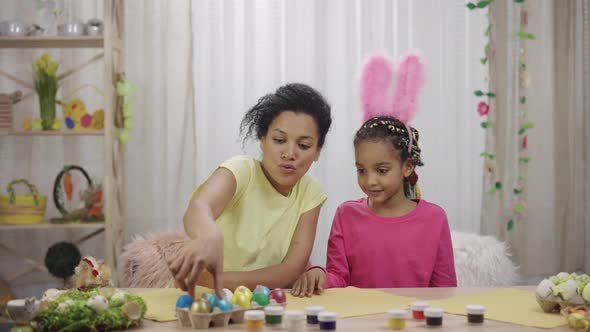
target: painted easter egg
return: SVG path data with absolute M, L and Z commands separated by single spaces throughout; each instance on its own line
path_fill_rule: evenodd
M 253 294 L 252 302 L 256 302 L 259 305 L 264 306 L 269 304 L 269 300 L 267 295 L 266 297 L 266 294 L 259 292 Z
M 178 299 L 176 303 L 176 307 L 179 308 L 190 308 L 193 302 L 193 300 L 189 295 L 185 294 L 182 294 Z
M 216 295 L 215 297 L 214 308 L 217 308 L 224 312 L 226 312 L 231 311 L 233 307 L 227 299 L 228 298 L 219 299 Z
M 234 292 L 234 296 L 238 293 L 245 293 L 248 298 L 248 300 L 251 300 L 253 295 L 252 291 L 247 287 L 245 286 L 238 286 Z
M 249 298 L 248 297 L 245 293 L 239 292 L 233 296 L 231 303 L 236 305 L 240 307 L 240 308 L 247 309 L 251 307 L 251 303 Z
M 222 293 L 223 291 L 223 296 L 229 300 L 231 304 L 232 299 L 234 294 L 231 292 L 232 291 L 226 288 L 223 288 Z
M 92 122 L 92 116 L 89 114 L 85 114 L 81 117 L 80 121 L 81 125 L 83 128 L 89 128 Z
M 207 300 L 211 309 L 212 308 L 215 306 L 215 300 L 217 297 L 217 296 L 211 293 L 207 293 L 202 296 L 206 296 Z
M 261 285 L 257 285 L 253 293 L 263 293 L 268 297 L 270 293 L 270 289 L 268 287 Z
M 269 302 L 276 302 L 277 304 L 281 304 L 286 303 L 286 295 L 284 291 L 280 288 L 274 288 L 269 294 Z
M 208 301 L 206 297 L 200 297 L 195 300 L 192 304 L 190 308 L 190 311 L 194 313 L 209 313 L 211 312 L 211 308 Z

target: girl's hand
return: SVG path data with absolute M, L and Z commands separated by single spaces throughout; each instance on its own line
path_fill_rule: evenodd
M 326 276 L 323 270 L 319 268 L 313 268 L 306 272 L 297 280 L 295 282 L 292 287 L 291 293 L 293 296 L 302 297 L 306 296 L 310 297 L 314 294 L 321 294 L 326 281 Z
M 189 295 L 194 298 L 194 289 L 196 284 L 200 283 L 206 283 L 204 279 L 208 279 L 206 274 L 202 276 L 204 272 L 209 271 L 213 278 L 213 285 L 217 295 L 222 299 L 222 282 L 221 277 L 223 270 L 223 237 L 219 228 L 215 224 L 214 227 L 209 227 L 194 239 L 188 242 L 186 246 L 179 252 L 178 256 L 173 258 L 168 261 L 169 268 L 174 278 L 175 285 L 185 291 L 188 291 Z

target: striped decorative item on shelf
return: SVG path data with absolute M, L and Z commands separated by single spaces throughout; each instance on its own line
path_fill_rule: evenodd
M 22 96 L 22 91 L 17 91 L 11 94 L 0 94 L 0 131 L 9 131 L 13 129 L 14 109 L 14 105 L 21 100 Z

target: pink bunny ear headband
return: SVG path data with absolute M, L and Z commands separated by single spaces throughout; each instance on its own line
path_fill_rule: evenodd
M 409 138 L 408 153 L 411 153 L 415 135 L 409 124 L 417 112 L 417 95 L 423 84 L 423 65 L 420 56 L 412 51 L 400 56 L 395 72 L 392 71 L 390 60 L 384 55 L 374 55 L 369 57 L 363 67 L 361 76 L 360 87 L 363 123 L 377 116 L 390 116 L 399 120 L 405 125 Z M 393 95 L 389 93 L 393 82 L 394 86 Z

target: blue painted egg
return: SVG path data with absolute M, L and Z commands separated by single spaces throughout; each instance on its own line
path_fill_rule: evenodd
M 67 117 L 65 121 L 66 123 L 67 128 L 71 129 L 74 128 L 75 124 L 73 120 L 74 119 L 72 119 L 68 117 Z
M 268 297 L 270 293 L 270 289 L 268 287 L 261 285 L 257 285 L 253 293 L 262 293 L 267 297 Z
M 216 296 L 214 296 L 215 298 L 214 307 L 219 308 L 221 311 L 226 312 L 231 311 L 233 308 L 232 304 L 227 300 L 227 298 L 220 299 Z
M 193 302 L 193 300 L 189 295 L 185 294 L 182 294 L 178 299 L 176 303 L 176 307 L 179 308 L 190 308 Z
M 215 305 L 215 302 L 217 298 L 217 296 L 213 294 L 209 293 L 206 293 L 207 300 L 209 304 L 209 305 L 212 309 Z

